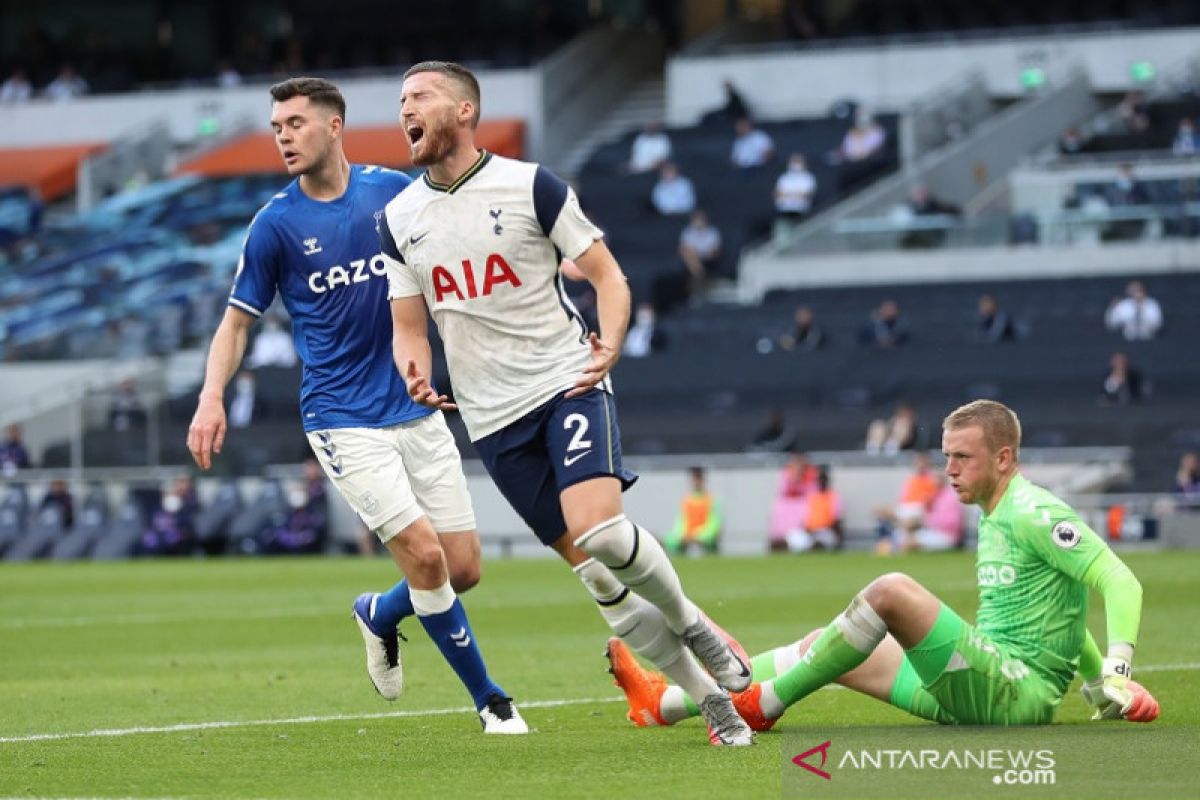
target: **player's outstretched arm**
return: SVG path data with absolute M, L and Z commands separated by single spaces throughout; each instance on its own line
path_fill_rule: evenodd
M 225 387 L 241 363 L 247 343 L 249 330 L 256 318 L 232 306 L 228 308 L 213 338 L 207 360 L 205 380 L 199 396 L 197 409 L 189 428 L 187 440 L 188 448 L 197 465 L 205 471 L 211 468 L 213 455 L 221 452 L 227 429 L 226 416 L 223 403 Z
M 1086 700 L 1097 709 L 1093 719 L 1125 719 L 1130 721 L 1147 722 L 1154 720 L 1159 715 L 1159 704 L 1144 687 L 1132 680 L 1132 662 L 1139 629 L 1142 603 L 1142 589 L 1140 583 L 1122 560 L 1106 547 L 1094 560 L 1083 577 L 1083 582 L 1094 589 L 1104 598 L 1107 623 L 1108 655 L 1103 661 L 1100 676 L 1085 683 L 1082 692 Z
M 631 298 L 627 280 L 619 265 L 603 241 L 598 239 L 581 255 L 575 259 L 575 264 L 595 289 L 600 329 L 599 334 L 593 333 L 589 336 L 592 352 L 592 363 L 586 367 L 567 397 L 577 396 L 591 390 L 607 376 L 618 360 L 629 322 Z
M 447 396 L 437 394 L 428 377 L 432 372 L 432 352 L 428 337 L 428 312 L 424 298 L 419 295 L 395 298 L 390 301 L 393 326 L 392 348 L 394 361 L 405 381 L 408 393 L 415 402 L 428 407 L 447 410 L 456 409 L 455 404 L 450 403 Z

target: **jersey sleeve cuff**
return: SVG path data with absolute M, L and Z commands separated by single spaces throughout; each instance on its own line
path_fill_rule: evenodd
M 603 239 L 603 233 L 598 232 L 580 238 L 577 242 L 573 242 L 572 246 L 563 250 L 563 256 L 573 261 L 577 259 L 589 250 L 594 243 Z
M 255 308 L 246 302 L 234 297 L 230 297 L 227 304 L 230 305 L 248 313 L 257 318 L 261 318 L 264 312 Z

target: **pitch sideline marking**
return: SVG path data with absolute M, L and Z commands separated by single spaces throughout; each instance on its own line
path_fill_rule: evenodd
M 99 729 L 83 732 L 52 733 L 7 737 L 0 737 L 0 744 L 84 738 L 116 737 L 142 734 L 169 733 L 232 728 L 320 723 L 327 722 L 439 716 L 477 712 L 472 706 L 435 709 L 293 717 L 294 718 L 184 723 L 161 726 L 143 726 L 113 729 Z M 624 697 L 605 697 L 601 698 L 582 698 L 525 702 L 519 704 L 520 708 L 544 708 L 596 703 L 624 702 Z
M 0 737 L 0 744 L 5 744 L 85 738 L 117 737 L 134 735 L 267 726 L 308 724 L 328 722 L 442 716 L 476 711 L 470 707 L 449 708 L 298 717 L 278 719 L 184 723 L 162 726 L 146 726 L 112 729 L 98 729 L 82 732 L 51 733 L 6 737 Z M 624 697 L 602 697 L 521 702 L 520 708 L 547 708 L 599 703 L 624 702 Z M 1200 662 L 1186 662 L 1175 664 L 1148 665 L 1136 668 L 1138 673 L 1200 670 Z M 825 688 L 842 688 L 834 683 Z

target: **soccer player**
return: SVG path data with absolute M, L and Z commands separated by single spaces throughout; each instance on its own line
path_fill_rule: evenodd
M 343 152 L 344 99 L 334 84 L 320 78 L 294 78 L 273 86 L 271 124 L 280 154 L 293 181 L 258 212 L 247 235 L 227 309 L 212 342 L 203 386 L 187 442 L 196 463 L 206 471 L 223 444 L 227 428 L 222 391 L 242 359 L 250 327 L 279 293 L 293 320 L 296 350 L 303 363 L 301 410 L 306 435 L 326 474 L 352 507 L 384 543 L 406 578 L 385 594 L 362 594 L 352 611 L 366 643 L 368 672 L 380 695 L 394 700 L 403 688 L 397 628 L 400 618 L 414 613 L 471 695 L 486 733 L 527 733 L 527 727 L 507 694 L 489 676 L 464 609 L 456 594 L 478 581 L 478 535 L 457 449 L 441 413 L 411 401 L 392 357 L 384 265 L 375 224 L 385 204 L 412 181 L 393 170 L 349 164 Z
M 602 240 L 602 233 L 583 214 L 572 189 L 542 166 L 499 157 L 476 148 L 474 138 L 480 107 L 479 84 L 471 71 L 449 62 L 423 62 L 408 69 L 403 82 L 400 119 L 415 163 L 428 168 L 422 177 L 388 204 L 380 233 L 388 270 L 397 353 L 407 352 L 407 389 L 416 402 L 434 408 L 456 408 L 429 383 L 431 352 L 426 331 L 430 311 L 439 328 L 459 408 L 469 433 L 497 487 L 543 543 L 554 549 L 576 572 L 611 628 L 697 698 L 714 744 L 748 745 L 754 738 L 722 689 L 741 690 L 750 684 L 749 660 L 736 653 L 683 591 L 678 577 L 657 539 L 622 514 L 621 494 L 637 477 L 622 466 L 617 421 L 608 374 L 618 357 L 629 318 L 630 296 L 625 277 Z M 563 289 L 558 266 L 565 255 L 595 287 L 601 332 L 589 333 Z M 694 653 L 709 675 L 687 653 Z
M 972 626 L 913 579 L 900 573 L 886 574 L 868 585 L 832 623 L 795 643 L 757 656 L 753 661 L 755 684 L 734 698 L 740 713 L 757 730 L 767 730 L 789 707 L 826 683 L 837 682 L 923 718 L 947 724 L 1004 725 L 1049 723 L 1077 669 L 1084 679 L 1083 698 L 1097 710 L 1093 718 L 1150 722 L 1160 713 L 1157 701 L 1133 679 L 1131 667 L 1141 616 L 1141 586 L 1129 569 L 1066 503 L 1024 478 L 1017 469 L 1021 431 L 1016 413 L 996 401 L 978 400 L 957 409 L 943 421 L 946 474 L 961 501 L 982 507 L 976 567 L 980 598 L 976 623 Z M 696 714 L 676 687 L 668 687 L 662 676 L 646 671 L 615 638 L 608 649 L 612 669 L 630 704 L 629 719 L 639 726 L 670 724 Z M 1085 627 L 1089 587 L 1105 598 L 1109 655 L 1105 659 Z

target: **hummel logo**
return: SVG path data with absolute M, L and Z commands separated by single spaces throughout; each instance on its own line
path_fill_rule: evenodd
M 302 240 L 305 248 L 304 255 L 312 255 L 323 251 L 316 236 Z
M 565 457 L 563 462 L 565 467 L 569 467 L 576 462 L 590 453 L 590 449 L 573 456 L 569 456 Z
M 493 218 L 495 225 L 494 223 L 493 231 L 495 235 L 499 235 L 502 233 L 503 229 L 499 222 L 499 218 L 502 212 L 501 208 L 494 210 L 489 210 L 489 215 Z
M 410 245 L 416 245 L 421 241 L 428 235 L 428 231 L 418 236 L 410 236 Z
M 451 634 L 450 638 L 454 641 L 456 646 L 460 648 L 468 647 L 471 643 L 471 637 L 468 635 L 465 627 L 460 627 L 460 629 L 457 633 Z

